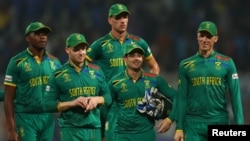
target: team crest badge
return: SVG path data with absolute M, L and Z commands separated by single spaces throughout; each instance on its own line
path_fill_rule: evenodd
M 128 91 L 127 86 L 127 84 L 123 83 L 121 85 L 121 92 L 125 92 Z
M 70 75 L 66 73 L 63 75 L 64 81 L 64 82 L 68 82 L 71 81 Z

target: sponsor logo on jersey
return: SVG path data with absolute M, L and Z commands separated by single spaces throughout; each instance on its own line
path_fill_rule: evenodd
M 12 81 L 12 76 L 8 75 L 5 76 L 5 81 Z
M 50 86 L 47 85 L 45 89 L 45 91 L 50 91 Z
M 238 79 L 238 75 L 239 74 L 236 73 L 232 74 L 232 79 Z

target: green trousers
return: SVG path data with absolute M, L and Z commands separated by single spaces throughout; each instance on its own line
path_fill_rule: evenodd
M 35 113 L 30 114 L 26 113 L 16 113 L 15 115 L 17 130 L 18 136 L 19 134 L 20 141 L 52 141 L 54 136 L 54 133 L 55 119 L 53 114 L 49 113 L 33 114 Z
M 101 128 L 94 129 L 88 128 L 81 128 L 77 127 L 79 128 L 60 128 L 60 141 L 101 141 L 102 136 L 101 135 Z

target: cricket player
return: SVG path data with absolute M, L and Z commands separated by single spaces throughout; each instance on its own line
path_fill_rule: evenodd
M 26 28 L 25 33 L 26 41 L 29 43 L 28 48 L 11 58 L 7 67 L 4 83 L 5 89 L 4 88 L 5 94 L 4 107 L 7 125 L 8 129 L 8 141 L 52 141 L 54 134 L 54 115 L 50 113 L 44 113 L 42 109 L 40 104 L 44 97 L 44 93 L 45 87 L 48 82 L 48 78 L 51 73 L 61 66 L 60 61 L 55 57 L 46 51 L 46 47 L 48 40 L 48 35 L 51 31 L 51 28 L 44 24 L 40 22 L 31 22 Z
M 218 41 L 218 32 L 215 23 L 208 21 L 204 21 L 200 23 L 197 31 L 198 51 L 195 55 L 181 61 L 179 65 L 179 82 L 178 87 L 176 116 L 177 128 L 174 139 L 177 141 L 207 141 L 208 125 L 230 124 L 230 120 L 229 113 L 227 109 L 227 93 L 229 92 L 231 99 L 232 109 L 234 117 L 234 124 L 244 124 L 239 78 L 236 69 L 234 62 L 231 58 L 214 50 L 215 45 Z
M 117 141 L 156 141 L 156 135 L 154 127 L 155 123 L 155 119 L 148 116 L 137 111 L 138 102 L 142 100 L 145 96 L 145 91 L 149 91 L 153 87 L 157 88 L 161 93 L 173 101 L 173 106 L 175 103 L 176 90 L 172 87 L 160 76 L 153 73 L 150 73 L 142 69 L 145 51 L 141 47 L 137 45 L 128 45 L 125 50 L 123 60 L 127 64 L 126 69 L 121 72 L 116 76 L 112 78 L 109 82 L 112 98 L 115 103 L 117 108 L 115 112 L 116 116 L 116 119 L 113 124 L 117 126 L 114 127 L 114 131 L 112 140 Z M 166 132 L 170 128 L 171 124 L 175 119 L 175 108 L 173 108 L 170 114 L 166 119 L 162 119 L 157 127 L 157 132 L 162 133 Z
M 58 119 L 60 130 L 60 141 L 101 141 L 101 133 L 100 110 L 100 106 L 109 105 L 111 104 L 111 100 L 110 91 L 103 72 L 99 66 L 90 63 L 85 60 L 88 44 L 86 40 L 85 36 L 79 33 L 74 33 L 69 35 L 66 41 L 66 46 L 65 50 L 68 56 L 68 60 L 62 67 L 57 70 L 50 76 L 48 84 L 46 88 L 45 97 L 43 104 L 42 103 L 44 111 L 53 112 L 60 112 L 59 121 Z
M 86 58 L 91 62 L 93 61 L 101 67 L 104 72 L 107 82 L 114 76 L 125 69 L 125 64 L 123 60 L 123 51 L 127 45 L 132 44 L 136 44 L 142 47 L 145 52 L 144 56 L 146 64 L 149 68 L 151 72 L 158 74 L 160 73 L 160 68 L 151 51 L 149 46 L 146 41 L 142 38 L 136 35 L 131 34 L 127 32 L 127 28 L 129 19 L 130 12 L 124 4 L 114 4 L 109 8 L 108 21 L 111 27 L 111 31 L 107 34 L 93 42 L 88 49 Z M 102 110 L 102 118 L 103 128 L 105 121 L 106 123 L 106 141 L 111 141 L 112 133 L 113 135 L 112 129 L 115 125 L 112 125 L 113 118 L 112 107 L 107 122 L 106 121 L 108 111 L 104 108 Z

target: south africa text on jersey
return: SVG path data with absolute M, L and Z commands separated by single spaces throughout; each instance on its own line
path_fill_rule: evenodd
M 194 77 L 196 78 L 192 78 L 192 86 L 207 85 L 216 85 L 220 86 L 222 84 L 221 81 L 222 83 L 222 78 L 220 77 Z
M 96 93 L 96 87 L 77 87 L 75 88 L 69 89 L 70 98 L 71 97 L 72 97 L 84 95 L 95 95 Z

